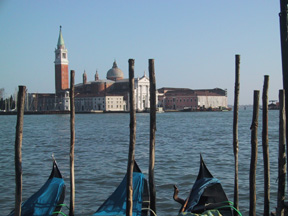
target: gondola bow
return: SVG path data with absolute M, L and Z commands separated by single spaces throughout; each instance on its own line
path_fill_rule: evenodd
M 60 171 L 55 160 L 53 162 L 53 167 L 50 175 L 48 179 L 44 185 L 40 189 L 21 205 L 21 216 L 36 216 L 40 215 L 43 216 L 54 215 L 58 215 L 52 212 L 58 212 L 62 208 L 60 204 L 64 204 L 63 203 L 65 196 L 65 184 Z M 14 216 L 14 210 L 7 216 Z
M 147 180 L 145 179 L 144 175 L 141 171 L 135 161 L 133 173 L 133 209 L 132 216 L 148 216 L 149 200 L 149 193 Z M 127 174 L 125 176 L 120 184 L 117 188 L 111 195 L 99 208 L 92 216 L 126 216 L 126 202 L 127 198 L 126 191 L 127 183 L 126 185 L 127 179 Z
M 212 215 L 216 215 L 219 213 L 224 216 L 232 216 L 231 206 L 219 180 L 214 178 L 206 166 L 201 155 L 200 158 L 200 167 L 198 175 L 195 183 L 192 188 L 188 197 L 185 201 L 180 210 L 180 215 L 189 215 L 189 213 L 194 213 L 201 214 L 207 211 L 211 211 Z

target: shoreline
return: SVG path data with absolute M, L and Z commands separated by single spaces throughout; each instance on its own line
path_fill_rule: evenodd
M 26 111 L 25 110 L 24 115 L 43 115 L 60 114 L 70 114 L 70 111 Z M 160 112 L 157 113 L 174 112 L 219 112 L 230 111 L 233 109 L 222 109 L 224 110 L 218 109 L 205 109 L 201 110 L 168 110 Z M 82 112 L 75 112 L 75 114 L 99 114 L 116 113 L 129 113 L 129 111 L 84 111 Z M 0 115 L 17 115 L 17 111 L 8 111 L 6 112 L 0 112 Z M 149 111 L 135 111 L 138 113 L 149 113 Z

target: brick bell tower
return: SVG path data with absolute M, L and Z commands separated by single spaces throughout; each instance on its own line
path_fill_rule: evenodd
M 56 94 L 60 94 L 63 93 L 64 90 L 69 88 L 68 65 L 68 52 L 66 48 L 65 47 L 64 40 L 62 34 L 62 27 L 60 26 L 59 38 L 58 39 L 57 47 L 55 50 L 55 62 L 54 60 L 55 68 L 55 92 Z

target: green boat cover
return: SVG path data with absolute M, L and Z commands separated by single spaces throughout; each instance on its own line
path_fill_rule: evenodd
M 126 190 L 127 186 L 127 175 L 125 175 L 125 176 L 121 183 L 108 199 L 102 204 L 93 216 L 126 216 L 126 208 L 127 194 Z M 133 216 L 141 216 L 142 202 L 143 201 L 142 197 L 144 189 L 144 175 L 140 172 L 133 172 Z

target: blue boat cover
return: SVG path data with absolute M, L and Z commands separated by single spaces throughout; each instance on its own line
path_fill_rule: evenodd
M 21 211 L 21 216 L 45 216 L 52 215 L 52 214 L 58 203 L 65 186 L 64 180 L 61 178 L 53 177 L 55 178 L 48 179 L 44 185 L 34 194 L 27 200 L 22 204 Z M 10 216 L 14 216 L 14 210 L 8 215 Z
M 220 182 L 217 178 L 202 178 L 198 180 L 197 180 L 193 186 L 191 194 L 190 194 L 186 210 L 185 212 L 191 212 L 193 209 L 198 203 L 203 193 L 206 188 Z
M 125 176 L 121 183 L 113 193 L 99 208 L 93 215 L 96 216 L 104 215 L 107 216 L 126 216 L 126 208 L 127 194 L 126 190 L 127 186 L 127 175 L 125 175 Z M 142 196 L 144 188 L 144 175 L 140 172 L 133 172 L 133 216 L 141 216 L 142 202 Z

